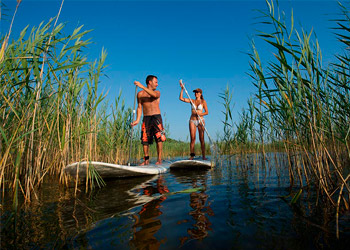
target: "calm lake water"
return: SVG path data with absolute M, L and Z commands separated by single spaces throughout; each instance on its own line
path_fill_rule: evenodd
M 290 190 L 288 172 L 270 165 L 267 169 L 245 164 L 238 166 L 229 161 L 224 161 L 212 170 L 202 171 L 173 171 L 157 176 L 112 180 L 107 181 L 106 186 L 91 193 L 79 192 L 75 199 L 74 188 L 65 189 L 52 182 L 44 185 L 38 194 L 39 200 L 15 213 L 10 211 L 11 201 L 5 201 L 2 208 L 1 223 L 1 249 L 36 249 L 40 248 L 71 249 L 256 249 L 303 249 L 348 248 L 350 235 L 350 215 L 343 215 L 340 219 L 340 240 L 336 240 L 334 214 L 324 209 L 317 209 L 311 201 L 316 199 L 315 195 L 306 191 L 302 193 L 300 202 L 293 206 L 289 205 L 292 197 L 298 190 Z

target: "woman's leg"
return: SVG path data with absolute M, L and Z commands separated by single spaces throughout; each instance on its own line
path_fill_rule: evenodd
M 201 148 L 203 160 L 204 160 L 208 159 L 205 157 L 205 146 L 204 135 L 205 129 L 201 123 L 198 127 L 199 139 L 201 144 Z M 205 126 L 204 120 L 203 123 Z
M 191 139 L 190 144 L 190 151 L 191 155 L 190 159 L 192 160 L 194 158 L 193 154 L 195 154 L 195 147 L 196 131 L 196 127 L 194 123 L 190 121 L 189 123 L 190 139 Z

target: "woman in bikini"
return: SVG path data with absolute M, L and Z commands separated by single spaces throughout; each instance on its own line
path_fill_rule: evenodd
M 205 153 L 205 140 L 204 142 L 205 122 L 203 116 L 208 115 L 208 111 L 207 104 L 203 97 L 202 93 L 202 89 L 198 88 L 192 91 L 195 93 L 195 99 L 189 99 L 183 97 L 184 87 L 180 80 L 180 83 L 181 90 L 179 99 L 184 102 L 191 103 L 191 116 L 189 122 L 189 128 L 191 140 L 190 145 L 190 160 L 194 159 L 195 155 L 195 151 L 194 149 L 195 147 L 196 131 L 198 127 L 199 138 L 201 145 L 202 156 L 203 160 L 206 160 Z

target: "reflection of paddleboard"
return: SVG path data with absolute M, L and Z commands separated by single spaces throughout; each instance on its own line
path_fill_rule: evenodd
M 207 169 L 213 167 L 214 165 L 215 164 L 210 161 L 206 160 L 195 159 L 193 160 L 181 160 L 171 163 L 170 166 L 171 169 Z
M 126 201 L 135 203 L 135 205 L 138 205 L 147 203 L 153 200 L 154 200 L 155 197 L 146 195 L 143 195 L 139 194 L 139 190 L 142 189 L 149 187 L 151 182 L 155 181 L 160 177 L 156 176 L 153 176 L 153 177 L 145 182 L 142 183 L 135 186 L 129 190 L 126 191 L 126 193 L 131 197 L 126 200 Z M 140 177 L 141 178 L 136 178 L 138 179 L 142 178 Z
M 77 224 L 81 224 L 87 227 L 92 223 L 106 219 L 109 219 L 114 216 L 119 216 L 120 213 L 124 214 L 124 213 L 146 203 L 153 200 L 155 198 L 140 194 L 139 188 L 146 188 L 153 185 L 152 184 L 160 177 L 156 175 L 148 175 L 146 176 L 142 176 L 131 178 L 116 178 L 106 181 L 106 186 L 98 190 L 98 192 L 91 192 L 91 198 L 94 202 L 86 204 L 89 209 L 78 210 L 73 204 L 69 203 L 62 207 L 63 211 L 61 215 L 64 227 L 69 229 L 74 221 L 72 221 L 72 215 L 77 215 L 74 218 Z M 85 220 L 88 218 L 95 218 L 89 222 Z M 86 195 L 82 191 L 81 195 Z
M 148 175 L 155 175 L 163 173 L 167 171 L 169 167 L 169 163 L 165 163 L 160 165 L 151 164 L 144 166 L 130 166 L 113 164 L 109 163 L 99 162 L 95 162 L 93 161 L 89 162 L 83 161 L 85 162 L 77 162 L 69 165 L 64 168 L 65 172 L 73 176 L 76 176 L 78 171 L 78 176 L 84 178 L 89 168 L 94 168 L 99 174 L 103 178 L 111 178 L 128 177 Z

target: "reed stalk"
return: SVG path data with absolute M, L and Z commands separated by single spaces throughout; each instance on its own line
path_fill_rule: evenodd
M 0 101 L 0 183 L 3 193 L 7 192 L 14 196 L 14 206 L 18 204 L 18 197 L 22 194 L 26 201 L 30 202 L 36 195 L 36 190 L 48 175 L 57 175 L 62 183 L 67 183 L 67 177 L 64 173 L 63 169 L 68 163 L 81 160 L 104 159 L 108 151 L 105 147 L 105 138 L 116 138 L 112 146 L 114 151 L 123 147 L 127 132 L 129 112 L 123 107 L 115 106 L 113 119 L 109 114 L 100 111 L 109 104 L 105 99 L 106 94 L 99 91 L 98 86 L 105 67 L 104 64 L 107 54 L 103 49 L 100 59 L 90 63 L 84 53 L 84 48 L 88 46 L 89 40 L 84 38 L 90 31 L 84 31 L 82 26 L 78 27 L 68 36 L 63 36 L 64 25 L 55 23 L 51 20 L 47 23 L 43 23 L 29 30 L 27 26 L 20 34 L 17 40 L 11 41 L 6 45 L 10 32 L 1 38 L 2 43 L 3 59 L 0 63 L 1 72 Z M 90 187 L 103 184 L 96 173 L 91 169 L 88 181 Z M 103 120 L 112 127 L 118 122 L 124 128 L 116 130 L 117 136 L 111 135 L 108 127 L 103 125 Z M 111 154 L 109 161 L 116 162 L 115 155 Z M 117 103 L 122 101 L 119 95 Z
M 314 187 L 320 192 L 320 197 L 329 201 L 331 205 L 339 211 L 339 207 L 349 210 L 349 180 L 345 178 L 346 168 L 350 161 L 349 148 L 349 125 L 350 109 L 348 104 L 350 100 L 349 75 L 349 66 L 350 58 L 346 47 L 342 55 L 336 55 L 337 62 L 324 66 L 322 62 L 322 52 L 314 32 L 298 31 L 294 25 L 293 13 L 288 26 L 278 7 L 278 1 L 267 1 L 267 12 L 261 11 L 263 30 L 256 36 L 268 44 L 273 52 L 274 59 L 265 62 L 259 54 L 259 50 L 253 40 L 251 45 L 252 52 L 248 54 L 251 60 L 250 66 L 252 82 L 257 89 L 253 99 L 248 100 L 248 108 L 242 111 L 241 120 L 233 128 L 228 128 L 226 120 L 230 115 L 226 104 L 229 100 L 230 93 L 222 94 L 225 116 L 224 127 L 231 129 L 224 133 L 233 137 L 233 141 L 224 141 L 223 147 L 232 149 L 230 153 L 236 153 L 237 145 L 242 142 L 244 153 L 249 153 L 253 150 L 265 156 L 265 149 L 274 145 L 284 145 L 276 148 L 277 151 L 284 151 L 287 158 L 291 186 L 298 185 L 295 181 L 297 177 L 299 187 L 310 186 Z M 341 13 L 340 18 L 336 20 L 336 35 L 341 43 L 347 47 L 350 43 L 350 30 L 347 26 L 350 20 L 347 9 L 340 4 Z M 255 150 L 251 147 L 255 144 Z

